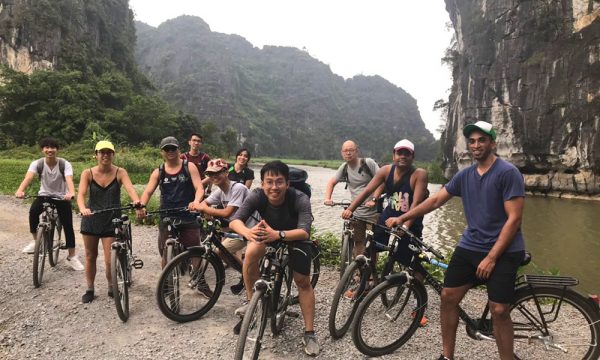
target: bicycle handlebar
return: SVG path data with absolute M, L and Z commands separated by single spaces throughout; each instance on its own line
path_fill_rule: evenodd
M 330 205 L 325 205 L 330 207 L 339 206 L 346 207 L 346 208 L 351 205 L 351 202 L 341 201 L 343 202 L 334 202 Z
M 123 210 L 140 209 L 145 207 L 144 205 L 136 206 L 135 204 L 129 203 L 128 205 L 121 207 L 108 208 L 104 209 L 96 210 L 92 211 L 92 215 L 100 214 L 108 212 L 119 211 Z
M 38 195 L 26 195 L 28 196 L 24 196 L 22 199 L 41 198 L 56 201 L 60 201 L 69 202 L 72 200 L 67 200 L 63 198 L 60 198 L 52 196 Z
M 146 215 L 153 215 L 169 213 L 189 212 L 187 205 L 186 207 L 170 208 L 166 209 L 162 209 L 151 211 L 146 213 Z

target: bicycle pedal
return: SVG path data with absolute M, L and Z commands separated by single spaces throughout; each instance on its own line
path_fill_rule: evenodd
M 293 318 L 297 318 L 301 315 L 297 312 L 293 311 L 286 311 L 286 316 L 293 317 Z
M 140 259 L 135 259 L 132 263 L 132 265 L 135 269 L 139 269 L 143 268 L 144 264 L 142 260 Z

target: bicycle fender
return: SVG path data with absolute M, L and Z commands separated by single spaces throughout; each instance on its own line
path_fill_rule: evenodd
M 408 281 L 408 278 L 407 273 L 403 272 L 398 272 L 400 273 L 395 273 L 385 276 L 385 280 L 391 283 L 395 284 L 404 282 Z
M 199 246 L 201 245 L 197 246 L 188 247 L 186 250 L 187 251 L 194 255 L 198 255 L 201 256 L 205 254 L 206 252 L 206 248 L 203 246 Z

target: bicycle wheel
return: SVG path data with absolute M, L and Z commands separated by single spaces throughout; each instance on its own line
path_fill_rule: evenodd
M 111 266 L 112 286 L 114 294 L 113 295 L 118 316 L 124 322 L 128 321 L 129 313 L 129 300 L 128 295 L 127 272 L 128 262 L 126 249 L 120 248 L 113 248 L 111 252 Z
M 234 360 L 250 359 L 255 360 L 259 358 L 262 340 L 266 327 L 269 308 L 268 307 L 269 298 L 265 294 L 266 289 L 255 291 L 249 304 L 241 326 L 240 333 L 236 345 Z
M 344 233 L 342 237 L 341 244 L 341 248 L 340 271 L 340 278 L 342 277 L 346 269 L 350 264 L 353 260 L 353 253 L 354 243 L 351 238 L 349 233 Z
M 162 313 L 171 320 L 178 322 L 185 322 L 197 320 L 212 308 L 220 295 L 225 279 L 224 269 L 221 261 L 212 253 L 206 256 L 196 252 L 184 251 L 167 264 L 160 276 L 156 295 L 158 304 Z
M 348 329 L 359 304 L 364 297 L 367 283 L 369 276 L 362 276 L 363 270 L 359 263 L 353 261 L 346 269 L 336 288 L 330 309 L 328 323 L 329 331 L 333 339 L 338 339 L 344 336 Z M 367 281 L 361 281 L 362 278 Z
M 515 304 L 511 312 L 511 316 L 514 328 L 514 349 L 516 357 L 524 359 L 542 359 L 557 358 L 580 359 L 598 359 L 600 355 L 600 315 L 597 310 L 592 308 L 585 298 L 574 291 L 555 287 L 536 287 L 532 288 L 522 288 L 515 293 Z
M 380 356 L 391 353 L 400 347 L 411 337 L 418 327 L 426 307 L 427 299 L 426 290 L 420 282 L 407 283 L 406 280 L 398 279 L 392 281 L 384 281 L 372 290 L 360 304 L 355 315 L 355 319 L 352 325 L 352 336 L 355 346 L 364 354 L 371 356 Z M 387 306 L 378 300 L 383 292 L 387 292 L 388 296 L 393 293 Z
M 48 235 L 46 230 L 46 226 L 41 226 L 37 228 L 35 244 L 33 262 L 33 279 L 34 287 L 38 287 L 41 286 L 44 272 L 45 260 L 47 252 L 47 239 Z
M 282 270 L 280 278 L 276 279 L 273 288 L 271 295 L 272 302 L 273 316 L 271 316 L 271 330 L 274 336 L 279 335 L 283 327 L 287 309 L 291 302 L 292 297 L 291 293 L 292 283 L 291 268 L 285 266 Z
M 48 245 L 49 259 L 49 263 L 52 268 L 58 263 L 61 244 L 62 230 L 62 225 L 57 217 L 56 221 L 55 226 L 51 228 L 50 233 L 50 237 L 51 241 Z

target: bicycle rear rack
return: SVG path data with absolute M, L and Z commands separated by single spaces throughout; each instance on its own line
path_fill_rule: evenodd
M 525 274 L 521 277 L 523 277 L 523 282 L 535 286 L 553 286 L 566 287 L 578 285 L 579 283 L 578 279 L 572 277 L 566 276 L 542 275 Z

